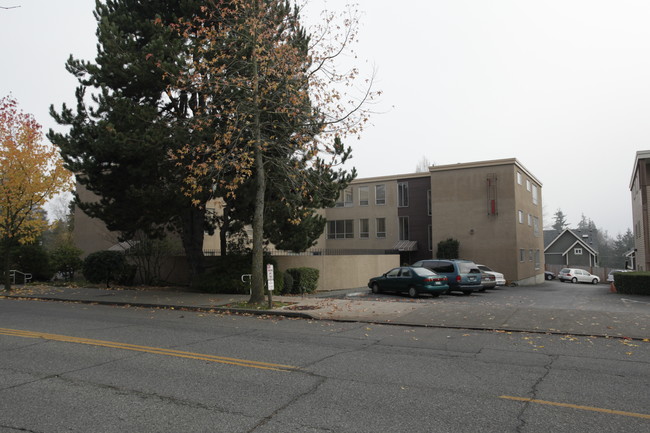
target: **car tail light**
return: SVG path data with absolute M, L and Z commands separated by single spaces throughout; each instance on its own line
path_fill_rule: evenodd
M 461 282 L 461 276 L 459 275 L 456 276 L 456 281 L 459 282 Z

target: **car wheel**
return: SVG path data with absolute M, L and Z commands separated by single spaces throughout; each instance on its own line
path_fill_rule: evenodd
M 472 294 L 472 291 L 470 290 L 464 290 L 466 291 L 462 291 L 463 295 L 468 296 Z
M 486 288 L 484 287 L 478 290 L 480 292 L 485 292 L 486 290 Z
M 374 283 L 372 287 L 372 293 L 375 294 L 379 294 L 381 293 L 381 289 L 379 288 L 378 284 Z
M 550 280 L 553 278 L 549 275 L 546 275 L 546 280 Z
M 594 285 L 598 283 L 598 281 L 595 277 L 592 281 L 592 285 L 593 283 Z
M 571 280 L 572 283 L 577 283 L 577 278 L 575 277 L 574 276 Z
M 408 292 L 408 293 L 411 298 L 415 298 L 418 296 L 418 292 L 416 288 L 414 287 L 409 287 Z

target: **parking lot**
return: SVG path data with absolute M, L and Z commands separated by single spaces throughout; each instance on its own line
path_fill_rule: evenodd
M 434 298 L 424 294 L 413 300 L 406 295 L 386 293 L 375 295 L 365 288 L 348 294 L 348 298 L 353 297 L 360 300 L 392 302 L 406 302 L 439 305 L 443 308 L 447 306 L 460 309 L 464 307 L 472 310 L 483 307 L 487 310 L 502 309 L 519 309 L 561 311 L 565 313 L 572 310 L 578 313 L 596 312 L 609 314 L 624 313 L 650 314 L 650 297 L 634 295 L 624 295 L 611 292 L 609 283 L 591 284 L 575 284 L 568 282 L 563 283 L 557 280 L 550 280 L 537 285 L 512 287 L 502 286 L 482 292 L 476 292 L 469 296 L 454 293 Z

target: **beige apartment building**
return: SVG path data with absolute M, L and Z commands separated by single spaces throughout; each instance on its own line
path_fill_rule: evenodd
M 648 186 L 650 182 L 650 150 L 636 152 L 636 155 L 631 180 L 629 185 L 631 193 L 632 205 L 633 231 L 635 243 L 635 249 L 630 255 L 629 259 L 632 263 L 635 269 L 641 271 L 646 271 L 650 269 L 650 240 L 648 236 L 650 232 L 648 212 L 648 203 L 650 203 L 650 190 Z
M 460 242 L 460 257 L 484 264 L 504 274 L 509 282 L 520 284 L 532 284 L 543 281 L 544 261 L 543 248 L 541 183 L 516 159 L 505 159 L 430 167 L 428 172 L 386 176 L 354 180 L 342 194 L 334 207 L 320 211 L 327 219 L 326 228 L 315 247 L 301 256 L 283 257 L 286 262 L 300 260 L 299 265 L 311 267 L 309 256 L 323 262 L 321 272 L 323 276 L 332 274 L 338 280 L 331 287 L 342 288 L 363 286 L 368 278 L 389 269 L 383 267 L 435 257 L 438 242 L 451 238 Z M 116 235 L 108 231 L 102 222 L 77 211 L 75 215 L 75 243 L 86 253 L 106 249 L 120 249 Z M 204 249 L 208 255 L 219 254 L 218 233 L 204 238 Z M 82 189 L 77 189 L 82 200 L 92 200 L 92 195 Z M 354 273 L 356 280 L 351 287 L 345 285 Z M 324 263 L 338 263 L 337 269 L 332 269 Z M 349 263 L 350 269 L 344 271 L 340 263 Z M 216 201 L 214 211 L 220 212 Z
M 343 194 L 334 208 L 326 209 L 327 228 L 318 245 L 330 251 L 365 250 L 376 254 L 399 252 L 401 263 L 412 263 L 420 259 L 435 258 L 438 243 L 452 237 L 460 242 L 460 257 L 484 264 L 504 274 L 508 281 L 519 284 L 535 284 L 543 281 L 544 264 L 542 222 L 542 184 L 517 159 L 507 159 L 438 166 L 432 166 L 428 173 L 407 174 L 355 180 Z

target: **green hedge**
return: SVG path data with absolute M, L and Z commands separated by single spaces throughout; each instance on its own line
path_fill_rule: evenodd
M 622 294 L 639 295 L 645 295 L 650 296 L 650 272 L 620 272 L 614 274 L 614 282 L 617 292 Z
M 293 284 L 291 289 L 289 292 L 293 294 L 299 294 L 303 292 L 308 293 L 312 293 L 316 291 L 318 285 L 319 273 L 318 269 L 306 267 L 299 268 L 290 268 L 285 271 L 293 278 Z
M 128 284 L 129 275 L 135 275 L 134 269 L 127 267 L 125 258 L 123 253 L 112 251 L 99 251 L 94 253 L 89 254 L 84 261 L 82 271 L 85 278 L 92 283 L 101 283 L 105 282 L 107 289 L 110 285 L 111 281 L 123 284 Z
M 232 255 L 213 258 L 212 266 L 202 275 L 194 278 L 192 282 L 192 288 L 199 291 L 209 293 L 236 294 L 250 294 L 250 285 L 248 281 L 242 282 L 241 278 L 243 274 L 250 274 L 252 258 L 250 254 L 248 255 Z M 278 270 L 277 263 L 269 256 L 265 256 L 263 265 L 274 264 L 274 294 L 282 294 L 284 289 L 284 284 L 283 273 Z M 266 269 L 263 274 L 266 276 Z

